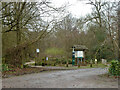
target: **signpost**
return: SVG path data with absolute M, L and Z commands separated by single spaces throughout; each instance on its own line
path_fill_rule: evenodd
M 36 49 L 37 55 L 35 61 L 35 67 L 36 65 L 36 60 L 39 56 L 39 54 L 40 50 L 38 49 Z

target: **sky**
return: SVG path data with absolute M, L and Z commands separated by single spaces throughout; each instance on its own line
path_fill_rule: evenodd
M 91 5 L 86 4 L 87 0 L 51 0 L 55 7 L 59 7 L 63 5 L 68 4 L 69 5 L 66 9 L 67 11 L 71 13 L 74 17 L 78 17 L 78 18 L 82 16 L 84 16 L 92 11 L 91 7 L 92 9 Z
M 83 17 L 88 14 L 92 12 L 92 6 L 88 4 L 85 4 L 89 1 L 87 0 L 51 0 L 55 7 L 61 7 L 59 6 L 66 4 L 68 4 L 71 5 L 67 7 L 67 11 L 68 11 L 74 16 L 72 17 L 77 17 L 78 18 L 82 16 Z M 107 1 L 110 2 L 108 1 L 113 2 L 117 2 L 120 0 L 101 0 L 103 1 Z

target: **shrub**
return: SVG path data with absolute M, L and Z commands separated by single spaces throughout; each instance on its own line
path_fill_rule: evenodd
M 62 59 L 62 61 L 61 59 L 62 64 L 66 64 L 67 60 Z
M 28 68 L 30 66 L 28 65 L 23 65 L 23 68 Z
M 72 60 L 70 58 L 68 61 L 69 64 L 72 64 Z
M 42 63 L 42 66 L 45 66 L 45 63 Z
M 40 62 L 36 62 L 36 65 L 40 65 L 38 66 L 42 65 L 42 62 L 38 61 Z
M 2 71 L 8 71 L 9 69 L 7 64 L 2 64 Z
M 109 68 L 109 73 L 112 75 L 116 76 L 120 76 L 120 62 L 116 60 L 112 60 L 111 63 L 110 67 Z

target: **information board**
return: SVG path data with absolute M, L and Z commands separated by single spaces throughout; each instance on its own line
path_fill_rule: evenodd
M 83 58 L 84 56 L 84 55 L 83 51 L 77 51 L 77 57 L 78 57 L 81 58 L 79 57 Z

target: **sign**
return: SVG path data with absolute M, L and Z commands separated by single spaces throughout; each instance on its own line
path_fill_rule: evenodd
M 39 53 L 40 52 L 39 49 L 36 49 L 36 52 Z
M 95 62 L 97 62 L 97 59 L 95 59 Z
M 46 60 L 48 60 L 48 57 L 46 57 Z
M 83 51 L 77 51 L 77 57 L 79 57 L 83 58 L 84 56 L 84 55 Z
M 97 64 L 97 59 L 95 59 L 95 64 Z

